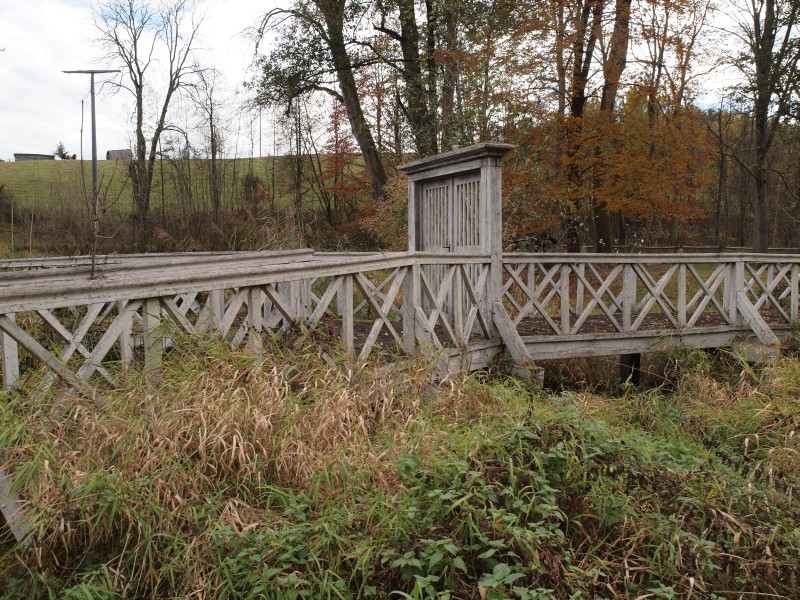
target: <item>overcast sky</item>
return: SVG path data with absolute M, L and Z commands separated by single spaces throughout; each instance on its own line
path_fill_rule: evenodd
M 91 157 L 88 75 L 63 75 L 62 70 L 108 67 L 98 60 L 102 52 L 92 41 L 95 36 L 90 0 L 0 0 L 0 59 L 0 159 L 11 160 L 14 153 L 33 153 L 52 154 L 60 140 L 70 153 L 81 154 L 81 101 L 85 101 L 84 158 Z M 226 141 L 226 153 L 242 156 L 259 153 L 259 136 L 263 143 L 263 154 L 272 146 L 272 132 L 265 118 L 262 128 L 251 114 L 238 110 L 242 88 L 253 53 L 252 42 L 242 33 L 281 0 L 198 0 L 198 14 L 206 14 L 201 30 L 200 59 L 203 66 L 216 68 L 222 75 L 228 101 L 228 110 L 236 116 L 231 124 L 233 131 Z M 98 154 L 103 159 L 108 149 L 130 148 L 132 102 L 125 93 L 114 95 L 104 91 L 97 96 Z M 718 69 L 703 78 L 704 93 L 697 99 L 701 106 L 716 106 L 723 87 L 730 82 L 731 73 Z M 716 21 L 726 18 L 722 11 L 716 15 Z M 238 101 L 234 95 L 237 90 L 241 92 Z
M 0 0 L 0 58 L 0 159 L 12 161 L 14 153 L 33 153 L 52 154 L 60 140 L 70 153 L 80 154 L 81 100 L 85 101 L 84 157 L 91 157 L 89 121 L 89 75 L 63 75 L 63 70 L 107 67 L 98 61 L 101 51 L 91 42 L 95 34 L 92 17 L 91 3 L 87 0 Z M 241 34 L 245 29 L 255 24 L 260 15 L 272 8 L 273 0 L 203 0 L 199 6 L 206 15 L 201 31 L 202 63 L 207 66 L 214 66 L 222 72 L 229 90 L 240 89 L 253 53 L 252 44 Z M 130 148 L 130 101 L 121 93 L 115 96 L 104 92 L 97 98 L 98 152 L 103 159 L 107 149 Z

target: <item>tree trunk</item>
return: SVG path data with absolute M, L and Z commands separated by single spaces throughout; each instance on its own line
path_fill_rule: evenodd
M 611 127 L 615 110 L 615 102 L 620 80 L 626 66 L 630 33 L 629 24 L 630 18 L 631 0 L 616 0 L 614 25 L 610 42 L 608 57 L 603 65 L 604 83 L 602 90 L 600 110 L 601 123 L 606 126 Z M 612 229 L 611 216 L 608 211 L 606 202 L 600 202 L 594 208 L 594 214 L 597 234 L 596 247 L 597 252 L 613 252 L 614 246 L 614 237 Z M 601 144 L 603 143 L 601 138 L 597 148 L 602 153 Z M 594 188 L 598 188 L 598 179 L 594 178 Z
M 572 51 L 573 64 L 569 106 L 570 110 L 566 125 L 566 138 L 567 178 L 573 205 L 572 210 L 573 214 L 566 221 L 565 239 L 568 252 L 580 252 L 582 244 L 583 178 L 577 161 L 583 145 L 581 140 L 583 125 L 582 121 L 586 102 L 586 89 L 592 57 L 601 23 L 603 0 L 590 0 L 579 7 L 580 13 L 575 20 L 576 25 Z M 590 27 L 589 22 L 590 15 L 592 19 Z
M 457 48 L 457 19 L 452 0 L 444 1 L 445 42 L 446 57 L 442 82 L 441 107 L 441 151 L 445 152 L 454 148 L 456 137 L 454 127 L 455 92 L 458 73 L 458 63 L 456 58 Z
M 420 36 L 415 14 L 415 4 L 413 0 L 398 0 L 401 35 L 399 40 L 403 58 L 403 78 L 405 83 L 407 102 L 406 113 L 412 133 L 417 151 L 420 156 L 429 156 L 437 153 L 437 137 L 436 116 L 432 111 L 432 103 L 427 88 L 422 69 L 422 64 L 420 52 Z
M 373 189 L 373 196 L 380 199 L 384 197 L 384 187 L 387 181 L 386 173 L 368 123 L 364 115 L 355 80 L 351 59 L 346 48 L 343 30 L 344 24 L 343 15 L 345 5 L 344 1 L 328 3 L 314 0 L 323 15 L 328 33 L 328 43 L 341 94 L 353 135 L 364 157 L 365 167 Z

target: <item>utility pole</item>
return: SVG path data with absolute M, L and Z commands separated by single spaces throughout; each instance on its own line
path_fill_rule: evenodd
M 97 158 L 96 121 L 95 100 L 95 74 L 119 73 L 119 70 L 110 70 L 89 69 L 85 70 L 75 70 L 63 71 L 63 73 L 70 74 L 90 74 L 91 116 L 92 163 L 92 188 L 93 210 L 93 232 L 91 258 L 91 271 L 90 278 L 95 279 L 96 257 L 96 247 L 99 236 L 100 220 L 100 211 L 99 188 Z

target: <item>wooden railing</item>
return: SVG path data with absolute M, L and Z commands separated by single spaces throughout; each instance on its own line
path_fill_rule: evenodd
M 800 309 L 799 256 L 722 254 L 634 255 L 505 254 L 500 289 L 492 296 L 491 257 L 417 252 L 336 254 L 299 250 L 285 252 L 104 258 L 94 281 L 89 279 L 86 265 L 76 261 L 25 272 L 5 272 L 0 279 L 0 345 L 3 387 L 13 387 L 43 364 L 50 373 L 37 378 L 40 390 L 49 387 L 59 377 L 78 390 L 90 392 L 90 379 L 100 377 L 114 384 L 109 362 L 131 363 L 140 360 L 151 380 L 158 383 L 163 352 L 174 342 L 176 329 L 188 334 L 216 336 L 258 354 L 267 338 L 276 338 L 291 329 L 324 331 L 341 343 L 347 355 L 364 361 L 377 351 L 413 353 L 425 347 L 447 356 L 465 356 L 468 369 L 482 366 L 510 342 L 522 358 L 528 358 L 516 335 L 528 346 L 530 360 L 538 358 L 536 343 L 546 341 L 551 347 L 543 356 L 556 355 L 557 344 L 570 341 L 615 338 L 616 346 L 596 346 L 592 352 L 623 350 L 626 342 L 639 336 L 735 334 L 753 332 L 764 345 L 778 342 L 775 332 L 795 324 Z
M 9 273 L 0 278 L 0 347 L 2 351 L 2 383 L 7 388 L 17 384 L 27 368 L 41 364 L 76 389 L 89 392 L 88 381 L 95 376 L 114 382 L 104 363 L 115 361 L 128 364 L 141 359 L 149 379 L 158 383 L 163 352 L 172 342 L 175 328 L 189 335 L 212 335 L 260 353 L 266 335 L 274 338 L 291 329 L 323 328 L 340 340 L 346 353 L 363 361 L 379 348 L 410 353 L 423 345 L 464 350 L 478 339 L 491 339 L 491 320 L 486 297 L 489 257 L 398 253 L 322 254 L 304 251 L 244 254 L 233 260 L 230 255 L 182 256 L 104 262 L 95 281 L 88 278 L 85 265 L 49 268 L 23 273 Z M 41 390 L 50 386 L 56 379 L 49 374 L 38 384 Z
M 664 335 L 727 331 L 752 331 L 764 345 L 778 342 L 773 330 L 786 328 L 797 321 L 800 298 L 798 275 L 800 255 L 716 254 L 622 255 L 506 254 L 504 264 L 503 303 L 513 323 L 526 340 L 548 336 L 560 339 L 612 335 L 623 340 L 639 334 Z

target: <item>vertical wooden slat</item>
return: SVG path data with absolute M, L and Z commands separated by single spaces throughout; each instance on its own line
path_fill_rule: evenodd
M 222 329 L 221 325 L 223 320 L 225 308 L 224 295 L 224 290 L 220 289 L 221 290 L 209 290 L 207 302 L 208 302 L 210 325 L 216 335 L 221 335 Z
M 570 286 L 569 282 L 570 270 L 570 265 L 566 264 L 562 264 L 560 268 L 560 313 L 561 331 L 562 335 L 568 335 L 570 332 Z
M 490 258 L 489 272 L 486 290 L 487 294 L 486 303 L 490 307 L 497 302 L 502 302 L 503 291 L 502 280 L 503 269 L 502 248 L 502 175 L 499 159 L 488 157 L 481 160 L 481 177 L 478 186 L 479 207 L 480 251 L 489 254 Z M 491 335 L 494 339 L 499 339 L 499 333 L 492 318 L 490 322 L 492 328 Z M 490 319 L 493 312 L 489 312 Z
M 407 268 L 407 272 L 403 283 L 402 294 L 403 349 L 406 354 L 412 355 L 416 354 L 417 344 L 416 308 L 421 306 L 420 275 L 420 265 L 416 262 Z
M 263 328 L 263 314 L 262 316 L 264 294 L 260 287 L 254 286 L 248 289 L 247 296 L 247 329 L 248 333 L 246 343 L 247 352 L 255 356 L 261 356 L 263 348 L 262 332 Z
M 118 340 L 120 356 L 120 360 L 122 364 L 127 366 L 132 364 L 134 355 L 134 348 L 135 342 L 133 334 L 133 314 L 126 314 L 125 308 L 127 304 L 125 301 L 118 301 L 115 303 L 118 316 L 124 315 L 125 322 L 120 333 Z
M 161 320 L 161 306 L 158 298 L 148 298 L 143 303 L 142 312 L 144 347 L 144 371 L 146 379 L 154 386 L 160 385 L 163 379 L 162 365 L 163 347 L 163 338 L 160 330 Z
M 581 315 L 584 309 L 584 296 L 585 292 L 583 280 L 583 276 L 585 275 L 585 263 L 581 263 L 577 265 L 577 271 L 580 276 L 578 279 L 576 286 L 575 313 L 577 316 Z
M 3 389 L 12 389 L 18 382 L 20 373 L 19 366 L 19 355 L 17 343 L 10 335 L 0 331 L 0 351 L 2 354 L 2 363 Z M 16 317 L 14 313 L 9 313 L 6 315 L 11 321 L 16 322 Z
M 311 279 L 304 279 L 298 281 L 292 282 L 293 296 L 293 308 L 297 317 L 300 322 L 304 322 L 311 313 L 310 307 L 311 305 Z
M 685 327 L 687 323 L 687 281 L 686 277 L 687 273 L 687 269 L 685 264 L 680 264 L 678 268 L 678 287 L 677 310 L 677 319 L 679 327 Z
M 342 337 L 346 353 L 351 357 L 355 357 L 354 326 L 353 303 L 353 275 L 345 275 L 342 279 L 338 300 L 342 316 Z
M 454 329 L 460 344 L 465 344 L 466 340 L 469 336 L 464 331 L 464 288 L 463 273 L 460 265 L 455 268 L 453 286 L 453 316 L 452 320 Z
M 737 326 L 741 324 L 741 320 L 738 309 L 737 302 L 739 292 L 745 293 L 744 262 L 740 260 L 736 260 L 729 265 L 728 273 L 725 282 L 726 287 L 724 295 L 728 300 L 728 321 L 730 325 Z
M 622 312 L 623 329 L 626 333 L 632 330 L 632 319 L 634 308 L 636 304 L 636 274 L 631 264 L 625 264 L 623 268 Z
M 799 265 L 796 263 L 791 266 L 790 285 L 790 318 L 792 323 L 795 323 L 798 319 L 798 314 L 800 311 L 800 294 L 798 290 L 798 286 L 800 283 L 800 270 Z

